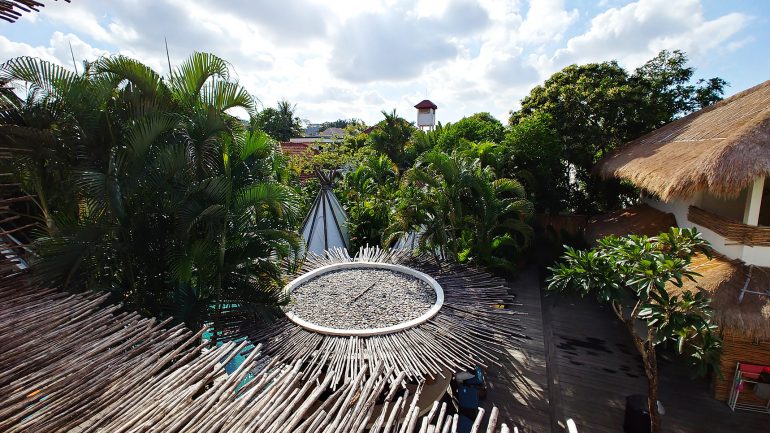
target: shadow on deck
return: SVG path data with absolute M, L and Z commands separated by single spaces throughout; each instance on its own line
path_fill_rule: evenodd
M 502 418 L 511 420 L 523 432 L 563 432 L 565 418 L 574 418 L 580 433 L 619 433 L 622 429 L 626 395 L 646 393 L 646 382 L 641 363 L 623 327 L 607 306 L 598 305 L 594 299 L 551 295 L 541 298 L 536 271 L 530 270 L 511 283 L 512 290 L 517 293 L 527 315 L 522 319 L 530 339 L 499 366 L 490 367 L 488 375 L 489 393 L 486 405 L 497 404 Z M 691 379 L 681 363 L 661 359 L 659 365 L 661 375 L 660 396 L 666 410 L 663 420 L 664 433 L 727 432 L 733 433 L 769 431 L 770 415 L 740 411 L 733 413 L 724 402 L 712 399 L 707 379 Z

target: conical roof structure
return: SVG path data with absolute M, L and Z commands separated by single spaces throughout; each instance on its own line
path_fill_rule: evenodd
M 332 190 L 332 175 L 319 172 L 318 176 L 321 183 L 321 187 L 312 207 L 301 228 L 301 233 L 306 245 L 307 252 L 321 254 L 325 251 L 337 248 L 349 249 L 349 237 L 346 225 L 348 217 Z

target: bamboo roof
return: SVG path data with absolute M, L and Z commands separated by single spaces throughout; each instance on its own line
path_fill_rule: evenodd
M 234 337 L 246 334 L 251 341 L 263 343 L 267 354 L 289 364 L 304 359 L 308 375 L 317 370 L 329 369 L 337 372 L 332 385 L 346 382 L 357 375 L 362 365 L 383 363 L 397 371 L 405 371 L 409 380 L 420 381 L 443 376 L 447 370 L 451 372 L 497 362 L 498 357 L 504 356 L 506 349 L 515 348 L 524 336 L 514 295 L 509 292 L 505 280 L 491 275 L 479 268 L 436 261 L 433 257 L 414 257 L 409 250 L 382 250 L 378 248 L 364 248 L 356 257 L 350 257 L 345 249 L 330 250 L 323 255 L 309 255 L 300 274 L 329 265 L 348 262 L 387 263 L 402 265 L 424 273 L 436 280 L 443 290 L 443 305 L 433 317 L 415 326 L 384 334 L 363 336 L 353 335 L 330 335 L 308 330 L 285 317 L 267 326 L 235 309 L 220 319 L 221 327 Z
M 31 286 L 16 266 L 6 260 L 0 262 L 0 370 L 0 430 L 6 433 L 76 431 L 81 433 L 98 431 L 117 432 L 137 431 L 216 432 L 361 432 L 369 426 L 384 432 L 449 431 L 445 426 L 457 425 L 458 415 L 450 415 L 446 403 L 435 403 L 427 415 L 421 417 L 417 403 L 423 386 L 404 391 L 406 372 L 396 372 L 384 362 L 374 364 L 364 363 L 355 376 L 329 393 L 328 387 L 335 375 L 333 370 L 305 374 L 302 359 L 288 364 L 264 356 L 259 345 L 234 372 L 228 374 L 223 366 L 245 348 L 248 342 L 230 342 L 209 350 L 200 338 L 205 329 L 196 333 L 130 312 L 121 311 L 120 305 L 105 305 L 106 293 L 68 294 L 51 289 Z M 509 428 L 498 421 L 498 413 L 495 407 L 488 416 L 489 432 L 510 432 Z M 475 422 L 477 428 L 486 414 L 480 409 Z
M 714 310 L 714 320 L 723 332 L 749 339 L 770 340 L 770 268 L 749 266 L 738 260 L 731 260 L 715 253 L 710 261 L 704 254 L 698 254 L 693 259 L 690 269 L 700 274 L 695 282 L 687 281 L 681 289 L 671 285 L 667 286 L 669 292 L 676 293 L 686 290 L 704 290 L 712 300 L 711 305 Z
M 688 199 L 696 192 L 705 190 L 719 197 L 735 197 L 758 177 L 770 175 L 770 81 L 765 82 L 659 128 L 613 151 L 597 164 L 596 171 L 604 178 L 615 177 L 626 180 L 655 194 L 666 202 L 676 198 Z

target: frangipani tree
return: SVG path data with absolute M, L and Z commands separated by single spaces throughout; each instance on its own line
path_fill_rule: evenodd
M 711 321 L 710 300 L 703 293 L 677 290 L 681 294 L 672 294 L 666 289 L 669 284 L 681 289 L 686 280 L 694 281 L 699 275 L 689 268 L 693 256 L 698 253 L 708 254 L 708 244 L 695 229 L 672 228 L 656 237 L 638 236 L 617 237 L 611 236 L 601 239 L 596 247 L 585 252 L 568 247 L 560 263 L 550 269 L 553 274 L 548 281 L 548 290 L 577 292 L 580 296 L 593 295 L 601 302 L 609 303 L 616 316 L 625 324 L 634 344 L 642 359 L 648 383 L 648 405 L 653 433 L 661 432 L 660 416 L 657 410 L 658 384 L 657 346 L 667 342 L 674 342 L 679 352 L 690 356 L 702 367 L 715 366 L 721 347 L 721 342 Z

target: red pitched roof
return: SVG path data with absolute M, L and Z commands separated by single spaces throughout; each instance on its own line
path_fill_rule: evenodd
M 423 109 L 428 108 L 435 109 L 439 108 L 434 103 L 427 99 L 422 101 L 413 107 L 420 109 Z
M 289 156 L 300 156 L 305 154 L 307 150 L 313 142 L 281 142 L 280 144 L 283 154 Z

